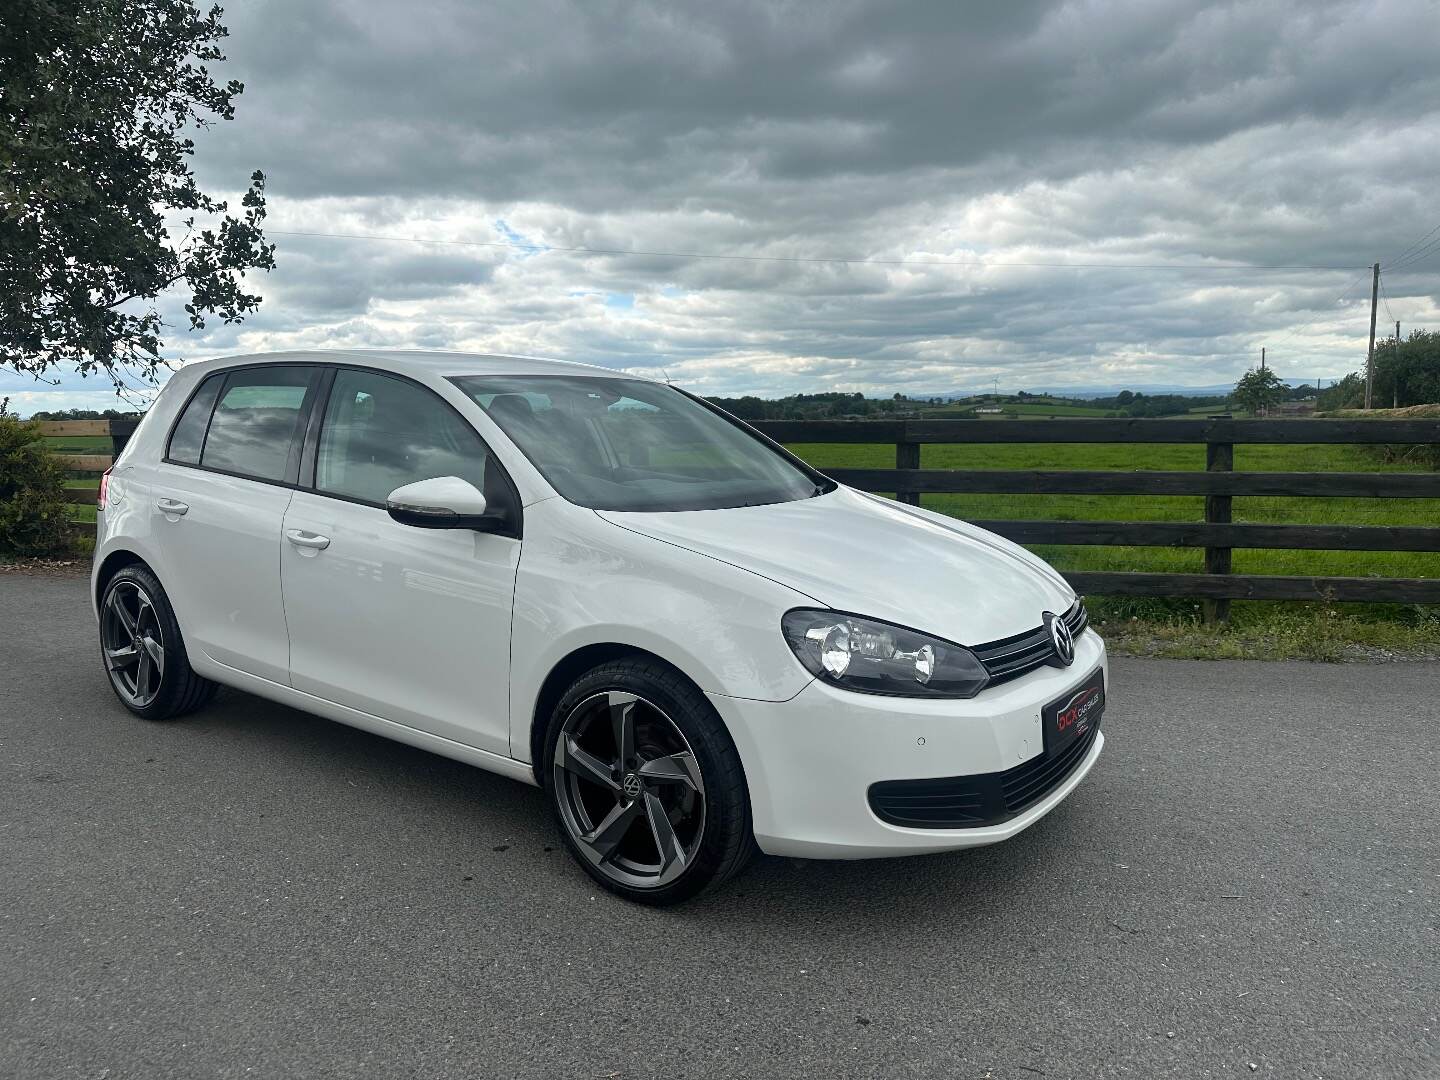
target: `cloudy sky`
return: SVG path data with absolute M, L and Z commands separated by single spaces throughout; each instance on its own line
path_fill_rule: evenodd
M 236 119 L 202 140 L 197 169 L 206 186 L 231 191 L 256 167 L 267 173 L 278 269 L 259 281 L 266 302 L 245 324 L 189 335 L 177 316 L 169 354 L 180 359 L 305 346 L 418 347 L 547 355 L 657 373 L 707 393 L 849 390 L 930 394 L 992 386 L 1021 389 L 1232 382 L 1267 346 L 1272 366 L 1290 378 L 1338 377 L 1364 363 L 1371 262 L 1389 266 L 1380 321 L 1440 329 L 1440 245 L 1440 152 L 1440 6 L 1432 0 L 1238 3 L 840 0 L 748 2 L 233 0 L 227 71 L 247 84 Z M 106 403 L 107 394 L 69 381 L 47 394 L 12 378 L 0 384 L 25 409 Z M 438 241 L 321 237 L 293 232 Z

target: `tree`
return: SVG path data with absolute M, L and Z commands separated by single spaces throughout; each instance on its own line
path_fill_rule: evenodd
M 23 373 L 53 378 L 56 368 L 107 374 L 119 388 L 126 373 L 153 380 L 161 361 L 163 323 L 154 303 L 163 290 L 184 283 L 190 329 L 204 328 L 208 317 L 234 323 L 257 308 L 261 298 L 241 287 L 246 270 L 273 268 L 273 245 L 266 245 L 260 226 L 265 215 L 264 174 L 252 173 L 235 216 L 225 201 L 201 191 L 190 167 L 195 145 L 188 133 L 232 118 L 241 82 L 216 83 L 207 66 L 226 59 L 217 44 L 227 35 L 218 5 L 204 14 L 187 0 L 7 0 L 0 7 L 0 363 Z
M 1417 329 L 1397 344 L 1393 336 L 1375 344 L 1375 368 L 1374 403 L 1380 407 L 1392 405 L 1405 406 L 1440 403 L 1440 333 Z
M 1248 371 L 1240 377 L 1231 396 L 1238 405 L 1255 415 L 1259 415 L 1283 399 L 1285 388 L 1285 384 L 1272 368 L 1256 368 Z

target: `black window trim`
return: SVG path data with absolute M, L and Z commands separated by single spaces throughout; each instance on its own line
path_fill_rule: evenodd
M 307 420 L 300 459 L 298 489 L 320 497 L 385 510 L 383 503 L 319 489 L 316 483 L 318 463 L 318 447 L 333 386 L 339 372 L 348 370 L 377 375 L 408 383 L 431 396 L 448 409 L 463 426 L 474 434 L 487 455 L 487 469 L 492 461 L 510 496 L 514 524 L 491 533 L 519 540 L 523 535 L 523 508 L 518 489 L 509 472 L 486 439 L 460 411 L 431 387 L 409 376 L 387 369 L 357 364 L 325 364 L 326 372 L 320 383 L 321 391 Z
M 298 477 L 301 445 L 296 438 L 297 433 L 308 431 L 310 417 L 313 412 L 325 364 L 299 361 L 278 362 L 238 365 L 210 373 L 200 380 L 179 411 L 166 436 L 164 464 L 243 479 L 257 483 L 294 490 L 299 489 Z M 169 453 L 175 431 L 193 400 L 211 379 L 221 379 L 221 386 L 215 397 L 201 442 L 201 462 L 215 412 L 229 386 L 232 376 L 239 373 L 277 368 L 292 368 L 309 369 L 312 373 L 300 411 L 287 455 L 285 478 L 280 480 L 173 459 Z
M 276 487 L 304 491 L 317 496 L 384 510 L 385 504 L 317 489 L 315 482 L 319 438 L 334 381 L 340 370 L 351 370 L 374 374 L 406 382 L 433 396 L 473 433 L 495 465 L 511 499 L 514 521 L 512 526 L 493 534 L 522 539 L 524 513 L 519 491 L 509 471 L 486 439 L 460 411 L 431 387 L 409 376 L 388 369 L 360 364 L 339 364 L 323 362 L 282 361 L 239 365 L 212 372 L 201 378 L 178 412 L 166 436 L 164 464 L 227 476 Z M 233 374 L 273 368 L 305 368 L 314 371 L 302 406 L 303 422 L 297 422 L 298 442 L 293 434 L 287 462 L 286 480 L 275 480 L 174 459 L 168 455 L 175 431 L 193 400 L 211 379 L 221 380 L 201 442 L 202 459 L 211 421 Z

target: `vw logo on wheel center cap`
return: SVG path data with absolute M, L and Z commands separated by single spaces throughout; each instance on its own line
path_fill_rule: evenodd
M 1075 645 L 1072 632 L 1064 620 L 1051 612 L 1046 611 L 1042 613 L 1043 622 L 1053 644 L 1056 656 L 1060 663 L 1065 666 L 1070 666 L 1075 658 Z
M 640 777 L 637 773 L 631 773 L 626 775 L 623 781 L 623 789 L 626 796 L 631 799 L 637 798 L 640 794 L 642 790 L 642 781 Z

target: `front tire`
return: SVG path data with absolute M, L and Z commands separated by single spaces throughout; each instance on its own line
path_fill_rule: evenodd
M 677 672 L 653 660 L 638 658 L 602 664 L 579 679 L 559 701 L 547 729 L 542 779 L 565 844 L 580 865 L 603 887 L 627 899 L 655 906 L 677 904 L 727 880 L 741 870 L 755 849 L 748 793 L 735 744 L 705 697 Z
M 197 675 L 190 667 L 182 635 L 172 607 L 158 579 L 144 565 L 134 564 L 122 568 L 107 584 L 100 605 L 100 632 L 102 661 L 116 697 L 135 715 L 155 721 L 177 718 L 209 703 L 219 686 Z

